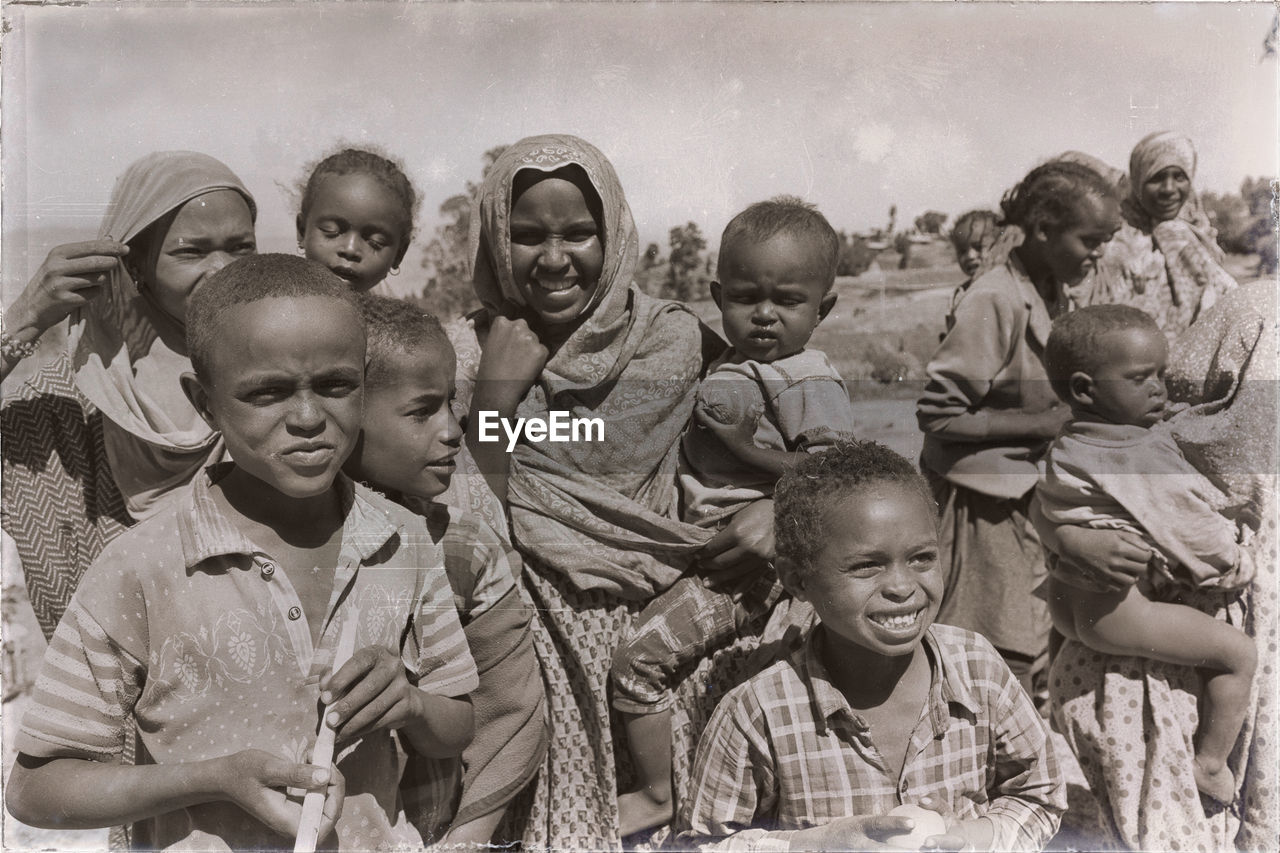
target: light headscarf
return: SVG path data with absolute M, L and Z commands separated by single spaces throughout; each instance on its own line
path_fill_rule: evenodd
M 1181 169 L 1194 182 L 1197 163 L 1195 147 L 1188 137 L 1169 131 L 1162 131 L 1145 136 L 1134 148 L 1130 160 L 1130 193 L 1121 207 L 1126 224 L 1108 248 L 1104 264 L 1118 270 L 1135 296 L 1135 304 L 1141 304 L 1150 283 L 1166 280 L 1172 309 L 1156 319 L 1170 337 L 1182 331 L 1223 294 L 1237 286 L 1237 281 L 1221 266 L 1224 255 L 1216 240 L 1216 233 L 1193 187 L 1175 218 L 1157 223 L 1141 205 L 1142 186 L 1156 173 L 1173 165 Z M 1149 310 L 1160 313 L 1158 301 Z
M 143 518 L 163 494 L 188 482 L 203 465 L 222 456 L 222 440 L 200 417 L 181 390 L 179 376 L 192 368 L 183 342 L 184 326 L 160 307 L 150 290 L 136 284 L 124 259 L 111 271 L 109 284 L 97 298 L 71 313 L 66 344 L 78 389 L 103 415 L 104 443 L 112 473 L 133 517 Z M 155 222 L 170 222 L 182 205 L 204 194 L 220 190 L 234 190 L 242 195 L 256 218 L 256 203 L 239 178 L 220 162 L 207 155 L 184 151 L 151 153 L 132 164 L 117 180 L 98 236 L 128 243 Z M 149 274 L 155 251 L 150 258 L 128 259 Z
M 617 175 L 605 156 L 589 143 L 567 134 L 529 137 L 505 149 L 486 176 L 473 207 L 470 235 L 475 293 L 491 315 L 525 304 L 511 276 L 510 214 L 515 176 L 523 170 L 550 172 L 572 165 L 584 170 L 601 203 L 604 268 L 580 324 L 550 358 L 538 380 L 517 409 L 517 416 L 545 418 L 549 410 L 568 410 L 573 417 L 601 417 L 605 423 L 603 442 L 521 443 L 512 454 L 508 493 L 512 537 L 523 553 L 564 574 L 579 589 L 599 588 L 630 599 L 646 599 L 675 581 L 709 533 L 678 521 L 676 468 L 679 440 L 691 413 L 703 359 L 699 321 L 682 305 L 648 296 L 631 282 L 638 260 L 638 236 Z

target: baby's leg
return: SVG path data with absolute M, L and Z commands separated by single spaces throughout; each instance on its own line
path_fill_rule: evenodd
M 623 714 L 623 724 L 640 785 L 637 790 L 619 795 L 619 835 L 626 836 L 667 823 L 673 818 L 671 725 L 674 681 L 710 650 L 729 642 L 735 634 L 734 607 L 732 596 L 706 589 L 698 577 L 685 577 L 649 604 L 640 615 L 634 634 L 615 654 L 611 674 L 614 690 L 613 706 Z
M 1198 731 L 1194 773 L 1200 791 L 1226 804 L 1235 797 L 1235 781 L 1225 762 L 1238 737 L 1246 715 L 1249 693 L 1256 665 L 1256 647 L 1253 640 L 1235 628 L 1188 606 L 1150 601 L 1132 586 L 1118 603 L 1113 595 L 1072 590 L 1077 638 L 1090 647 L 1111 655 L 1133 655 L 1206 670 L 1203 711 Z

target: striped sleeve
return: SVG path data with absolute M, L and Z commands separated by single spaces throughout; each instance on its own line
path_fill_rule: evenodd
M 72 757 L 106 761 L 117 760 L 123 751 L 125 737 L 144 677 L 143 665 L 116 644 L 78 599 L 73 599 L 52 637 L 17 740 L 18 751 L 42 758 Z
M 458 615 L 447 573 L 442 569 L 428 569 L 423 580 L 421 596 L 414 618 L 414 630 L 406 642 L 405 661 L 409 669 L 417 674 L 419 689 L 435 695 L 458 696 L 471 692 L 478 687 L 478 675 Z

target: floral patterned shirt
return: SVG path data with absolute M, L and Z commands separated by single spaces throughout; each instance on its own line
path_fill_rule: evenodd
M 314 646 L 301 601 L 280 565 L 239 531 L 216 505 L 209 490 L 217 471 L 209 469 L 167 503 L 162 511 L 114 539 L 88 569 L 52 639 L 16 745 L 27 755 L 119 761 L 126 727 L 136 724 L 141 736 L 139 763 L 194 762 L 257 748 L 296 762 L 308 762 L 319 724 L 319 682 L 330 670 L 344 621 L 358 612 L 357 648 L 383 644 L 397 653 L 420 690 L 456 697 L 476 688 L 477 674 L 460 625 L 441 552 L 419 516 L 339 477 L 346 510 L 337 570 L 319 646 Z M 379 731 L 341 749 L 335 758 L 346 780 L 346 798 L 337 831 L 343 849 L 370 849 L 422 844 L 419 835 L 404 814 L 398 789 L 405 756 L 392 732 Z M 289 843 L 230 802 L 211 802 L 158 816 L 141 827 L 140 840 L 150 847 L 260 849 Z

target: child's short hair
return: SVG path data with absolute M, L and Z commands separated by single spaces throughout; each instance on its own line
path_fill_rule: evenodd
M 828 533 L 823 527 L 825 511 L 838 500 L 878 483 L 896 483 L 917 491 L 927 507 L 933 510 L 936 504 L 928 483 L 912 463 L 891 449 L 877 442 L 842 439 L 824 452 L 808 455 L 779 479 L 774 491 L 775 554 L 800 574 L 807 573 L 824 546 Z
M 1036 167 L 1020 182 L 1003 196 L 1001 207 L 1005 224 L 1019 225 L 1028 235 L 1040 226 L 1053 232 L 1074 225 L 1075 205 L 1082 199 L 1091 196 L 1098 198 L 1116 198 L 1115 187 L 1094 170 L 1077 162 L 1054 160 Z
M 390 353 L 411 353 L 419 351 L 428 346 L 434 346 L 452 352 L 452 346 L 438 319 L 414 305 L 403 300 L 366 293 L 357 296 L 366 331 L 367 351 L 366 386 L 375 386 L 385 381 L 387 374 L 385 360 Z
M 324 178 L 331 175 L 366 174 L 385 186 L 401 203 L 401 218 L 403 245 L 409 245 L 414 235 L 414 224 L 420 203 L 420 196 L 406 174 L 402 162 L 384 153 L 365 149 L 347 147 L 327 156 L 310 168 L 308 176 L 301 184 L 300 218 L 305 222 L 317 190 Z
M 958 246 L 962 243 L 968 246 L 972 241 L 975 234 L 987 230 L 993 233 L 998 229 L 999 218 L 995 212 L 984 209 L 975 209 L 963 213 L 955 222 L 950 233 L 950 239 L 953 245 Z
M 722 233 L 718 258 L 718 269 L 723 269 L 726 255 L 739 240 L 748 239 L 757 243 L 762 243 L 781 233 L 811 241 L 822 257 L 825 287 L 828 291 L 834 284 L 839 257 L 840 239 L 828 221 L 816 206 L 797 197 L 784 195 L 752 204 L 732 218 Z
M 1053 323 L 1045 348 L 1045 364 L 1051 386 L 1060 398 L 1069 403 L 1069 380 L 1074 372 L 1083 372 L 1092 376 L 1101 365 L 1106 352 L 1101 342 L 1105 336 L 1113 332 L 1131 329 L 1145 329 L 1160 334 L 1159 327 L 1150 315 L 1132 306 L 1117 304 L 1087 306 L 1062 316 Z
M 210 356 L 219 330 L 219 317 L 233 306 L 253 303 L 271 298 L 291 298 L 315 296 L 330 297 L 348 303 L 358 311 L 356 300 L 347 283 L 320 263 L 295 255 L 275 253 L 245 256 L 236 260 L 217 272 L 193 292 L 188 302 L 186 316 L 186 338 L 189 355 L 196 375 L 202 379 L 209 379 Z

